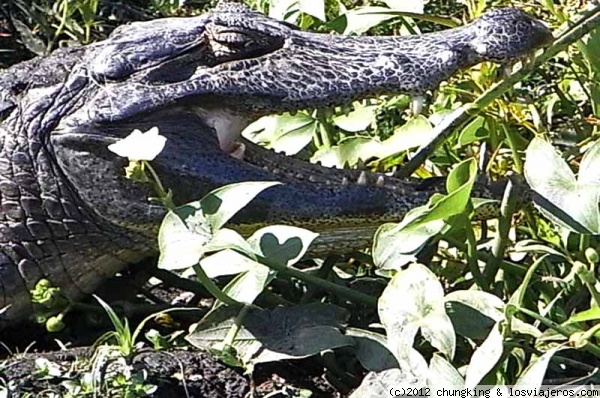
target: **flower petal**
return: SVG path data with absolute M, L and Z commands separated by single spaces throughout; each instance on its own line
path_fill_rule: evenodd
M 166 143 L 166 137 L 160 135 L 158 127 L 153 127 L 143 134 L 140 130 L 134 130 L 126 137 L 108 146 L 108 149 L 119 156 L 126 157 L 130 160 L 144 160 L 149 161 L 154 160 L 157 155 L 162 151 Z

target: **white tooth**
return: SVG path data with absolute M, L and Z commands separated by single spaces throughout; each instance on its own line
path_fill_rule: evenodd
M 362 185 L 367 185 L 367 175 L 365 171 L 361 171 L 361 172 L 357 181 L 357 184 Z
M 381 175 L 379 176 L 378 177 L 375 185 L 379 187 L 383 187 L 384 185 L 384 176 Z
M 348 185 L 349 182 L 347 177 L 343 177 L 342 181 L 342 185 Z
M 415 96 L 411 98 L 411 100 L 410 109 L 413 116 L 418 116 L 422 112 L 425 101 L 425 97 L 420 95 L 419 96 Z
M 240 160 L 243 160 L 245 152 L 246 147 L 245 146 L 243 143 L 239 143 L 236 149 L 231 152 L 230 151 L 230 156 Z

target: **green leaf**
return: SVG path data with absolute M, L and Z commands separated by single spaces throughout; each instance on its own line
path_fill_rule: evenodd
M 250 307 L 243 318 L 236 321 L 237 312 L 225 307 L 221 307 L 217 310 L 212 312 L 195 326 L 194 331 L 185 338 L 194 346 L 203 349 L 210 349 L 213 345 L 221 343 L 231 328 L 238 322 L 240 328 L 233 342 L 233 346 L 245 363 L 259 363 L 311 356 L 323 351 L 345 346 L 350 346 L 354 343 L 352 338 L 345 336 L 340 331 L 348 315 L 346 311 L 341 308 L 329 304 L 314 303 L 289 307 L 280 307 L 273 310 L 265 310 L 254 307 Z
M 175 212 L 168 212 L 160 226 L 158 237 L 158 242 L 160 253 L 158 264 L 159 268 L 167 270 L 176 270 L 188 268 L 198 263 L 204 252 L 204 248 L 211 238 L 210 232 L 205 233 L 195 232 L 189 229 L 185 222 Z
M 528 367 L 515 384 L 514 388 L 541 388 L 548 365 L 552 357 L 561 348 L 557 347 L 549 350 L 536 360 L 533 364 Z
M 330 148 L 323 148 L 316 152 L 312 159 L 313 162 L 319 162 L 325 166 L 342 168 L 348 165 L 356 165 L 359 159 L 366 161 L 372 158 L 386 158 L 395 156 L 409 149 L 420 146 L 428 142 L 433 136 L 433 129 L 430 122 L 422 116 L 418 116 L 395 130 L 394 134 L 382 143 L 375 137 L 350 137 L 342 139 L 337 145 Z M 340 127 L 345 128 L 349 131 L 363 131 L 367 120 L 354 125 L 341 117 L 335 121 Z M 356 115 L 350 114 L 354 120 L 366 112 L 356 110 Z M 339 121 L 344 120 L 343 126 Z M 376 107 L 367 107 L 363 109 Z
M 406 150 L 424 145 L 430 142 L 433 137 L 434 139 L 434 130 L 431 122 L 421 115 L 419 115 L 401 126 L 394 131 L 393 135 L 382 143 L 382 148 L 378 155 L 381 159 L 399 154 Z
M 582 38 L 578 45 L 580 50 L 587 60 L 590 66 L 596 73 L 600 73 L 600 66 L 597 61 L 600 57 L 600 30 L 595 29 L 587 35 Z
M 448 388 L 446 387 L 464 388 L 464 380 L 456 368 L 447 360 L 442 356 L 436 353 L 433 356 L 430 362 L 429 369 L 429 381 L 428 385 L 431 387 Z
M 535 272 L 540 265 L 544 263 L 544 261 L 548 256 L 548 254 L 545 254 L 540 257 L 529 267 L 525 276 L 522 282 L 519 286 L 511 296 L 508 302 L 509 305 L 514 306 L 518 308 L 522 307 L 525 297 L 526 293 L 530 290 L 531 281 Z
M 299 1 L 297 0 L 270 0 L 269 17 L 281 20 L 284 20 L 291 23 L 296 23 L 298 15 Z
M 174 210 L 180 217 L 187 214 L 192 209 L 198 210 L 201 209 L 204 216 L 212 231 L 220 229 L 226 222 L 264 190 L 270 187 L 281 184 L 280 182 L 254 182 L 250 181 L 228 185 L 214 190 L 203 198 L 199 202 L 194 202 Z
M 407 388 L 418 388 L 427 386 L 426 380 L 415 380 L 409 369 L 390 369 L 379 372 L 371 372 L 366 375 L 360 385 L 348 398 L 374 398 L 387 397 L 391 396 L 389 391 L 401 391 Z
M 344 35 L 361 34 L 382 23 L 397 17 L 394 15 L 389 15 L 390 9 L 383 7 L 376 7 L 369 6 L 365 7 L 358 7 L 351 10 L 344 14 L 346 21 L 346 27 L 343 33 Z M 374 13 L 379 12 L 379 15 Z
M 360 104 L 355 104 L 355 109 L 347 115 L 341 115 L 333 118 L 333 123 L 342 129 L 349 132 L 363 132 L 376 121 L 377 107 L 372 105 L 370 106 L 364 106 Z
M 498 322 L 492 329 L 486 339 L 475 351 L 468 366 L 466 374 L 465 387 L 470 388 L 477 386 L 480 382 L 496 365 L 502 356 L 504 347 L 503 346 L 503 338 L 500 329 L 500 325 Z
M 476 341 L 485 339 L 494 325 L 504 319 L 503 311 L 505 306 L 501 299 L 489 293 L 475 290 L 462 290 L 449 293 L 445 298 L 447 312 L 455 328 L 456 333 Z
M 445 298 L 446 302 L 459 302 L 475 309 L 475 310 L 497 322 L 501 321 L 503 318 L 503 313 L 505 305 L 503 301 L 498 297 L 492 294 L 486 292 L 475 290 L 459 290 L 447 294 Z
M 281 152 L 287 155 L 295 155 L 310 143 L 315 133 L 318 126 L 318 121 L 308 114 L 303 112 L 300 112 L 293 116 L 289 114 L 270 116 L 264 117 L 249 125 L 243 132 L 244 136 L 277 152 Z
M 223 290 L 227 295 L 238 302 L 248 304 L 252 304 L 255 300 L 263 291 L 270 281 L 271 271 L 269 268 L 259 263 L 254 262 L 253 267 L 247 271 L 240 274 L 234 278 L 231 282 L 227 284 Z
M 192 202 L 167 213 L 161 225 L 158 238 L 160 254 L 158 267 L 163 269 L 174 270 L 188 268 L 198 263 L 207 250 L 219 250 L 225 248 L 236 248 L 249 254 L 253 253 L 250 248 L 236 232 L 229 230 L 217 232 L 224 224 L 263 190 L 272 186 L 280 184 L 279 182 L 243 182 L 222 187 L 214 190 L 199 201 Z
M 359 160 L 365 161 L 377 157 L 382 147 L 382 143 L 376 138 L 370 137 L 354 136 L 340 140 L 338 145 L 317 150 L 311 159 L 312 162 L 318 162 L 327 167 L 345 168 L 347 165 L 352 166 L 357 164 Z
M 366 15 L 380 15 L 382 14 L 394 17 L 400 17 L 411 18 L 426 21 L 448 27 L 453 28 L 457 27 L 461 25 L 460 19 L 456 18 L 436 16 L 437 15 L 424 14 L 421 12 L 399 11 L 395 10 L 379 11 L 375 11 L 367 12 Z
M 600 140 L 598 140 L 586 151 L 581 161 L 579 171 L 578 182 L 582 184 L 596 184 L 600 183 Z
M 468 184 L 473 184 L 476 176 L 477 170 L 476 162 L 472 159 L 468 159 L 461 162 L 455 167 L 451 171 L 446 181 L 446 185 L 448 193 L 452 193 L 456 191 L 462 187 Z
M 418 19 L 450 27 L 456 27 L 460 25 L 460 20 L 433 15 L 423 14 L 423 3 L 419 1 L 388 0 L 386 3 L 391 8 L 370 6 L 364 7 L 359 7 L 352 9 L 336 20 L 332 21 L 332 25 L 341 26 L 346 26 L 342 34 L 361 34 L 389 20 L 404 17 Z M 345 24 L 337 20 L 345 18 Z M 335 29 L 341 33 L 339 29 Z
M 451 321 L 445 312 L 443 288 L 434 273 L 422 264 L 412 264 L 409 268 L 398 272 L 389 283 L 380 298 L 378 307 L 380 319 L 386 330 L 389 344 L 396 348 L 397 357 L 399 361 L 403 359 L 402 353 L 407 353 L 412 347 L 416 334 L 419 329 L 424 338 L 449 358 L 453 358 L 456 342 L 454 331 Z
M 270 269 L 256 260 L 257 256 L 252 247 L 235 232 L 224 229 L 217 232 L 214 239 L 207 247 L 209 249 L 223 232 L 227 232 L 230 237 L 222 241 L 224 250 L 218 252 L 201 260 L 200 265 L 204 273 L 209 280 L 221 276 L 239 274 L 222 290 L 228 297 L 238 302 L 250 304 L 260 295 L 271 279 L 272 273 Z M 241 242 L 236 242 L 232 245 L 227 245 L 226 241 L 237 241 L 241 239 Z M 222 305 L 223 301 L 217 301 L 215 305 Z M 250 258 L 246 253 L 251 254 Z
M 248 242 L 236 231 L 226 228 L 221 228 L 213 234 L 212 238 L 204 248 L 205 252 L 219 252 L 227 249 L 231 249 L 255 259 L 257 254 Z
M 299 15 L 298 12 L 301 12 L 316 18 L 324 22 L 326 20 L 325 9 L 325 0 L 270 0 L 269 15 L 272 18 L 288 21 L 286 22 L 296 23 Z
M 12 23 L 16 30 L 19 34 L 20 38 L 27 49 L 39 56 L 47 55 L 48 49 L 45 43 L 36 36 L 29 28 L 26 24 L 15 18 L 12 18 Z
M 486 125 L 486 119 L 482 116 L 478 116 L 465 127 L 461 132 L 459 136 L 458 142 L 460 146 L 466 146 L 472 143 L 485 139 L 489 137 L 489 131 Z
M 376 267 L 384 269 L 397 269 L 414 259 L 414 257 L 432 237 L 440 233 L 445 226 L 445 221 L 452 217 L 465 211 L 476 176 L 476 163 L 472 160 L 467 160 L 460 163 L 449 175 L 447 185 L 453 191 L 446 196 L 440 195 L 435 195 L 431 198 L 429 207 L 422 206 L 411 210 L 399 225 L 389 224 L 384 224 L 376 231 L 373 247 L 373 257 Z
M 281 267 L 285 267 L 293 265 L 303 257 L 310 245 L 319 234 L 301 228 L 289 226 L 278 225 L 263 228 L 255 232 L 248 240 L 248 242 L 255 252 L 262 256 L 268 264 Z
M 372 398 L 399 395 L 402 389 L 427 387 L 427 381 L 429 372 L 426 361 L 420 353 L 411 347 L 408 351 L 396 356 L 400 357 L 398 363 L 398 369 L 388 369 L 377 372 L 371 372 L 364 378 L 362 383 L 353 393 L 350 398 Z
M 431 209 L 420 222 L 427 222 L 435 220 L 446 220 L 453 216 L 464 212 L 469 201 L 472 188 L 476 178 L 477 165 L 473 159 L 467 159 L 458 164 L 451 172 L 447 181 L 448 189 L 452 192 L 438 200 L 431 208 Z M 461 186 L 457 188 L 457 182 L 462 180 L 467 170 L 469 174 L 469 179 Z
M 527 181 L 534 192 L 534 202 L 543 214 L 554 222 L 572 231 L 585 234 L 600 234 L 600 214 L 598 210 L 598 205 L 600 201 L 600 179 L 597 171 L 600 167 L 599 152 L 600 141 L 596 142 L 583 158 L 579 181 L 575 177 L 568 165 L 556 152 L 550 144 L 539 138 L 535 138 L 528 147 L 526 160 L 524 168 Z
M 387 340 L 385 336 L 377 333 L 365 330 L 353 328 L 346 329 L 346 335 L 352 337 L 355 341 L 355 356 L 366 370 L 376 372 L 399 367 L 398 362 L 391 351 L 387 347 Z
M 251 270 L 259 263 L 252 259 L 234 250 L 224 250 L 203 258 L 200 262 L 200 264 L 209 278 L 213 279 L 221 276 L 234 275 Z
M 127 324 L 121 321 L 121 320 L 111 306 L 103 300 L 97 295 L 92 295 L 98 302 L 103 308 L 109 317 L 114 328 L 117 333 L 120 334 L 129 333 L 129 330 Z
M 299 0 L 299 7 L 300 11 L 304 13 L 312 16 L 324 22 L 326 21 L 325 6 L 325 0 Z
M 478 311 L 474 308 L 461 302 L 451 301 L 446 302 L 446 311 L 454 326 L 456 333 L 474 341 L 483 341 L 488 335 L 491 329 L 495 324 L 495 320 Z
M 593 307 L 573 315 L 564 323 L 565 325 L 577 323 L 582 322 L 586 322 L 598 320 L 600 319 L 600 307 Z
M 395 224 L 387 223 L 379 227 L 374 236 L 373 251 L 373 258 L 375 266 L 380 269 L 396 270 L 405 265 L 416 260 L 416 256 L 421 249 L 425 246 L 430 239 L 440 233 L 446 224 L 441 220 L 435 220 L 428 222 L 421 222 L 417 219 L 423 215 L 428 210 L 424 207 L 420 207 L 408 213 L 400 224 Z

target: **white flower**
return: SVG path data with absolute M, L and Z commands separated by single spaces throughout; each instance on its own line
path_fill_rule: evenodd
M 144 133 L 136 129 L 126 137 L 107 147 L 112 152 L 122 157 L 126 157 L 130 160 L 141 160 L 152 161 L 161 152 L 165 145 L 166 141 L 166 137 L 160 135 L 159 132 L 158 127 L 153 127 Z

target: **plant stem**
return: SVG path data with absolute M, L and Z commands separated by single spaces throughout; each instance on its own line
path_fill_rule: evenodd
M 500 262 L 499 267 L 506 272 L 521 276 L 525 275 L 527 271 L 527 267 L 508 261 L 504 260 Z M 465 253 L 468 251 L 468 248 L 461 242 L 449 236 L 444 235 L 441 239 L 442 239 L 454 247 Z M 491 258 L 491 254 L 483 252 L 477 251 L 476 254 L 477 258 L 483 260 L 487 261 Z
M 524 169 L 524 165 L 518 150 L 513 133 L 506 127 L 506 124 L 501 124 L 502 128 L 504 132 L 506 139 L 510 149 L 513 156 L 514 165 L 517 173 L 522 174 Z
M 236 337 L 240 330 L 243 325 L 244 319 L 250 307 L 249 305 L 244 305 L 236 317 L 233 325 L 232 325 L 222 343 L 228 346 L 233 346 Z
M 579 250 L 581 255 L 585 256 L 585 252 L 588 247 L 590 247 L 590 239 L 589 235 L 583 234 L 582 233 L 579 237 Z
M 316 120 L 319 122 L 317 127 L 319 131 L 320 144 L 321 144 L 323 148 L 331 148 L 332 144 L 332 138 L 333 134 L 328 124 L 326 116 L 322 112 L 316 111 L 315 116 Z
M 512 222 L 512 218 L 517 202 L 517 196 L 512 181 L 509 179 L 506 186 L 501 206 L 501 213 L 498 222 L 498 229 L 496 238 L 495 238 L 490 257 L 487 262 L 484 272 L 485 278 L 488 284 L 489 285 L 493 284 L 501 263 L 503 259 L 508 238 Z
M 274 269 L 284 276 L 296 278 L 308 284 L 315 286 L 349 300 L 357 302 L 369 307 L 377 307 L 378 299 L 374 297 L 334 283 L 326 280 L 321 279 L 312 275 L 290 267 L 285 268 L 272 268 Z
M 213 297 L 227 305 L 239 305 L 240 303 L 230 297 L 221 290 L 208 276 L 204 271 L 200 264 L 194 264 L 193 268 L 196 274 L 198 280 L 206 289 Z
M 326 279 L 335 265 L 339 257 L 334 255 L 326 258 L 321 266 L 317 271 L 312 273 L 319 278 Z M 310 302 L 313 298 L 320 290 L 315 286 L 309 286 L 299 301 L 301 304 Z
M 532 311 L 525 308 L 514 306 L 518 311 L 538 321 L 542 324 L 556 331 L 565 337 L 570 338 L 572 334 L 568 329 L 560 325 L 555 322 L 544 317 Z M 588 341 L 583 349 L 595 356 L 600 358 L 600 347 Z
M 52 40 L 52 43 L 54 43 L 62 33 L 63 30 L 66 25 L 69 12 L 69 4 L 68 0 L 64 0 L 59 7 L 60 9 L 62 6 L 62 13 L 60 19 L 60 23 L 58 27 L 55 32 L 54 36 Z
M 579 278 L 585 285 L 593 299 L 596 306 L 600 306 L 600 293 L 596 287 L 598 281 L 595 274 L 593 264 L 589 270 L 586 265 L 576 260 L 573 266 L 576 267 L 576 273 Z
M 466 233 L 467 241 L 467 262 L 472 275 L 478 287 L 483 291 L 488 291 L 488 285 L 479 268 L 478 261 L 477 241 L 472 227 L 470 222 L 466 216 L 463 218 L 463 222 Z
M 174 210 L 176 207 L 172 201 L 171 197 L 168 192 L 166 192 L 156 172 L 149 162 L 144 160 L 143 163 L 144 167 L 148 169 L 152 177 L 150 180 L 161 201 L 165 207 L 169 210 Z

